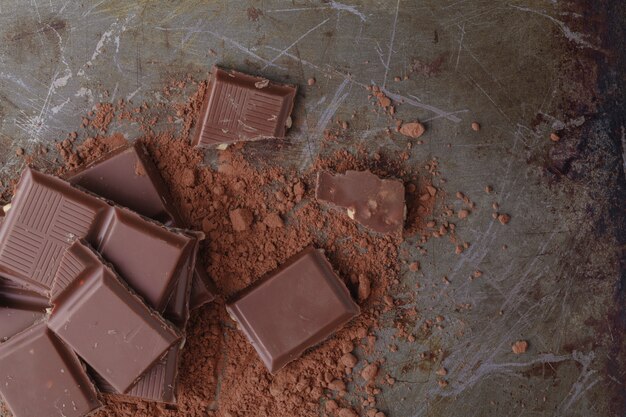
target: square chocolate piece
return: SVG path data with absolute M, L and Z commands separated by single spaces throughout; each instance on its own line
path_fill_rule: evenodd
M 14 417 L 82 417 L 101 406 L 95 389 L 77 356 L 50 331 L 45 322 L 41 322 L 14 336 L 0 345 L 0 391 Z
M 213 67 L 213 72 L 200 115 L 200 119 L 197 126 L 192 144 L 198 146 L 208 146 L 228 144 L 234 142 L 256 140 L 266 138 L 281 138 L 285 136 L 286 126 L 293 107 L 297 87 L 292 85 L 275 83 L 263 78 L 234 71 L 226 71 L 217 67 Z
M 48 326 L 87 363 L 119 392 L 125 392 L 154 364 L 161 359 L 167 350 L 180 340 L 180 334 L 157 314 L 151 310 L 125 285 L 111 268 L 90 248 L 80 241 L 75 241 L 67 250 L 61 263 L 63 265 L 75 264 L 73 279 L 68 279 L 69 274 L 65 273 L 63 278 L 55 277 L 55 288 L 57 279 L 62 280 L 64 287 L 53 300 L 54 306 Z M 68 262 L 70 256 L 75 262 Z
M 343 282 L 335 273 L 323 254 L 312 247 L 309 247 L 291 258 L 277 270 L 263 278 L 244 291 L 227 305 L 228 312 L 236 321 L 254 347 L 269 371 L 274 373 L 291 361 L 297 358 L 307 349 L 323 341 L 354 317 L 358 315 L 360 311 Z
M 330 203 L 333 207 L 344 210 L 351 219 L 376 232 L 383 233 L 402 232 L 406 213 L 404 184 L 400 180 L 392 179 L 382 179 L 369 171 L 348 171 L 344 174 L 333 174 L 327 171 L 320 171 L 317 178 L 316 199 L 323 202 Z

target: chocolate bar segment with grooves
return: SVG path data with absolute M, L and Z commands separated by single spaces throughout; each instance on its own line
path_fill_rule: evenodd
M 358 305 L 353 301 L 345 285 L 335 273 L 323 254 L 312 247 L 308 247 L 300 253 L 292 257 L 276 271 L 263 278 L 237 296 L 235 300 L 227 304 L 227 310 L 250 341 L 268 369 L 273 373 L 301 355 L 305 350 L 321 342 L 331 335 L 360 312 Z
M 101 406 L 95 389 L 76 355 L 49 330 L 45 322 L 40 322 L 0 344 L 0 391 L 14 417 L 83 417 Z
M 348 216 L 371 230 L 381 233 L 402 232 L 405 216 L 405 195 L 404 186 L 401 181 L 393 179 L 382 179 L 369 171 L 348 171 L 344 174 L 335 174 L 325 171 L 320 171 L 317 178 L 316 197 L 319 201 L 327 202 L 335 207 L 346 210 Z
M 140 214 L 158 221 L 168 226 L 181 227 L 187 227 L 172 202 L 171 196 L 158 170 L 144 146 L 139 141 L 127 146 L 121 147 L 75 172 L 70 173 L 67 178 L 70 183 L 84 188 L 94 193 Z M 191 308 L 197 308 L 215 299 L 215 288 L 200 261 L 195 266 L 195 274 L 192 290 Z
M 102 199 L 73 187 L 65 181 L 28 168 L 23 173 L 7 216 L 0 226 L 0 272 L 21 285 L 48 296 L 63 253 L 76 239 L 83 238 L 101 253 L 106 260 L 115 264 L 129 285 L 159 311 L 163 311 L 181 274 L 188 273 L 185 266 L 195 244 L 193 238 L 143 218 L 127 209 L 114 206 Z
M 38 294 L 12 284 L 7 280 L 0 278 L 0 341 L 4 341 L 16 334 L 26 329 L 38 321 L 43 319 L 49 306 L 48 299 Z
M 271 82 L 265 78 L 257 77 L 234 71 L 228 71 L 213 66 L 212 75 L 202 107 L 199 121 L 191 144 L 197 146 L 211 146 L 241 141 L 246 141 L 267 138 L 283 138 L 285 134 L 287 121 L 292 111 L 297 90 L 296 86 Z
M 105 264 L 98 254 L 81 241 L 76 241 L 65 251 L 65 257 L 72 256 L 77 262 L 76 274 L 72 280 L 61 290 L 53 301 L 54 307 L 48 323 L 49 328 L 79 355 L 82 359 L 119 392 L 125 392 L 181 338 L 179 333 L 157 314 L 151 310 L 129 289 L 109 266 Z

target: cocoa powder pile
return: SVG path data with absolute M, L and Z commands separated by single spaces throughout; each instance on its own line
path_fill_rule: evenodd
M 393 378 L 384 372 L 385 352 L 374 352 L 375 334 L 381 327 L 381 315 L 395 310 L 400 303 L 393 295 L 413 293 L 400 285 L 399 248 L 404 236 L 374 234 L 361 227 L 344 214 L 320 205 L 314 198 L 315 174 L 320 168 L 343 172 L 349 169 L 368 169 L 382 177 L 402 178 L 407 190 L 408 218 L 404 233 L 405 237 L 419 232 L 418 245 L 445 230 L 457 242 L 448 222 L 437 224 L 431 220 L 436 201 L 441 196 L 428 180 L 436 173 L 436 161 L 419 168 L 405 166 L 400 155 L 368 154 L 364 151 L 349 152 L 341 149 L 328 152 L 313 163 L 310 169 L 299 173 L 294 167 L 271 165 L 245 157 L 245 144 L 238 144 L 223 151 L 211 150 L 204 152 L 190 146 L 189 141 L 206 87 L 206 82 L 196 83 L 188 79 L 172 81 L 164 90 L 165 97 L 184 96 L 184 91 L 193 90 L 188 99 L 151 107 L 147 102 L 138 106 L 121 101 L 114 105 L 99 105 L 83 119 L 83 131 L 72 134 L 56 145 L 64 161 L 59 174 L 94 160 L 127 141 L 121 134 L 106 135 L 110 125 L 116 125 L 121 132 L 125 124 L 139 124 L 143 136 L 137 139 L 146 144 L 182 214 L 192 228 L 203 231 L 208 238 L 202 244 L 200 257 L 221 293 L 218 300 L 193 312 L 188 327 L 180 370 L 177 409 L 154 403 L 134 402 L 114 396 L 105 396 L 106 406 L 95 416 L 221 416 L 225 417 L 360 416 L 383 417 L 376 402 L 382 385 L 393 384 Z M 309 351 L 273 376 L 265 369 L 252 346 L 228 316 L 224 307 L 225 300 L 275 268 L 311 243 L 322 249 L 361 307 L 362 313 L 328 340 Z M 384 323 L 396 327 L 396 337 L 414 342 L 412 332 L 418 312 L 414 308 L 400 311 L 393 323 Z M 216 157 L 214 166 L 204 163 L 206 153 Z M 412 263 L 409 270 L 416 273 L 420 263 Z M 326 139 L 337 139 L 332 132 L 326 132 Z M 161 129 L 163 119 L 169 122 Z

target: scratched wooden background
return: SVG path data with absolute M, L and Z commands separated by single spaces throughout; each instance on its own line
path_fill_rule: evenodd
M 405 242 L 410 258 L 422 261 L 417 307 L 424 318 L 444 315 L 446 326 L 414 344 L 401 346 L 386 365 L 398 382 L 385 388 L 379 406 L 390 417 L 445 416 L 548 416 L 625 417 L 624 399 L 624 303 L 621 282 L 626 280 L 620 261 L 625 242 L 623 133 L 624 7 L 619 1 L 504 0 L 180 1 L 142 1 L 0 0 L 0 177 L 5 191 L 25 163 L 16 153 L 18 147 L 31 154 L 40 143 L 50 145 L 80 127 L 79 117 L 100 101 L 130 100 L 160 102 L 164 80 L 190 73 L 202 77 L 214 62 L 300 84 L 302 88 L 285 154 L 273 155 L 271 144 L 256 144 L 251 147 L 275 159 L 291 159 L 305 168 L 319 149 L 321 133 L 338 119 L 351 121 L 344 146 L 404 150 L 408 140 L 384 133 L 390 120 L 372 111 L 364 86 L 378 84 L 399 106 L 398 118 L 422 120 L 428 128 L 423 145 L 411 147 L 409 160 L 420 165 L 436 156 L 451 202 L 457 189 L 469 195 L 478 207 L 466 222 L 458 222 L 458 234 L 472 247 L 458 257 L 443 240 L 430 239 L 427 255 L 415 255 L 415 239 Z M 450 385 L 443 389 L 419 353 L 442 351 Z M 494 200 L 513 218 L 506 228 L 490 217 Z M 529 353 L 514 356 L 509 345 L 518 338 L 530 341 Z M 385 350 L 392 328 L 380 331 L 379 348 Z M 547 137 L 552 130 L 561 130 L 562 141 L 553 144 Z M 41 163 L 53 169 L 56 155 L 51 151 Z M 467 279 L 476 268 L 485 272 L 479 280 Z M 479 134 L 468 127 L 476 119 L 483 127 Z M 309 76 L 318 79 L 315 87 L 305 87 Z M 485 195 L 483 188 L 492 184 L 496 194 Z M 138 133 L 127 127 L 124 133 L 131 138 Z M 408 74 L 408 81 L 393 81 Z

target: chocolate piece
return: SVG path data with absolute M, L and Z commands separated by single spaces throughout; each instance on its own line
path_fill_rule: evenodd
M 111 268 L 92 250 L 80 241 L 76 241 L 67 249 L 65 258 L 72 256 L 80 265 L 75 276 L 55 298 L 53 311 L 48 326 L 101 376 L 119 392 L 125 392 L 175 343 L 181 338 L 178 332 L 152 311 L 125 285 Z
M 43 318 L 45 314 L 49 304 L 47 299 L 36 293 L 28 291 L 12 284 L 8 281 L 0 278 L 0 341 L 3 341 L 24 330 Z
M 254 347 L 268 369 L 273 373 L 301 355 L 305 350 L 323 341 L 360 312 L 359 307 L 352 299 L 347 288 L 335 273 L 323 254 L 312 247 L 309 247 L 291 258 L 277 270 L 263 278 L 244 291 L 227 305 L 228 312 L 237 322 Z
M 31 327 L 0 345 L 0 391 L 14 417 L 82 417 L 101 406 L 94 388 L 76 355 L 49 330 L 44 321 Z
M 137 141 L 132 144 L 116 149 L 102 158 L 73 173 L 68 176 L 68 182 L 80 186 L 96 194 L 128 208 L 142 215 L 174 227 L 186 227 L 185 223 L 172 203 L 172 199 L 158 170 L 144 146 Z M 202 265 L 199 261 L 195 266 L 195 274 L 192 291 L 191 308 L 196 308 L 211 301 L 215 298 L 215 288 Z
M 181 346 L 176 343 L 161 360 L 153 365 L 124 396 L 171 404 L 176 404 L 176 395 L 179 357 Z M 164 317 L 181 329 L 185 329 L 189 314 L 189 301 L 191 286 L 191 274 L 179 280 L 177 288 L 164 313 Z M 100 390 L 107 393 L 119 393 L 95 372 L 94 377 Z M 195 264 L 195 257 L 189 260 L 191 265 Z
M 338 174 L 334 175 L 326 171 L 320 171 L 317 178 L 316 197 L 319 201 L 327 202 L 338 208 L 345 209 L 349 217 L 374 231 L 382 233 L 400 232 L 403 227 L 405 216 L 405 197 L 403 184 L 400 180 L 386 179 L 381 179 L 369 171 L 347 171 L 344 175 Z
M 285 136 L 286 124 L 293 108 L 297 87 L 292 85 L 273 83 L 266 79 L 234 71 L 226 71 L 217 67 L 213 67 L 213 72 L 200 115 L 200 119 L 191 144 L 198 146 L 209 146 L 267 138 L 281 138 Z
M 151 222 L 128 210 L 113 206 L 106 201 L 77 189 L 64 181 L 28 168 L 23 173 L 8 214 L 0 226 L 0 272 L 22 285 L 45 295 L 50 292 L 52 281 L 64 251 L 76 238 L 84 238 L 109 261 L 115 264 L 130 286 L 160 311 L 164 309 L 181 274 L 188 273 L 184 266 L 195 244 L 193 238 Z

